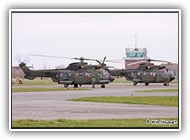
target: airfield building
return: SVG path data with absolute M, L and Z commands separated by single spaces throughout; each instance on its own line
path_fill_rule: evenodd
M 130 65 L 128 64 L 132 63 L 146 59 L 147 59 L 147 48 L 126 48 L 125 51 L 125 58 L 124 56 L 125 64 L 125 69 L 136 69 L 138 66 L 138 64 Z
M 14 78 L 18 77 L 23 79 L 24 77 L 24 72 L 20 69 L 21 68 L 17 66 L 13 66 L 12 69 L 12 78 Z

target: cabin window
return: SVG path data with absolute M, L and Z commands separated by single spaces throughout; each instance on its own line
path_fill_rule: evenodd
M 93 76 L 92 75 L 92 73 L 88 73 L 89 77 Z
M 79 76 L 79 74 L 80 73 L 76 72 L 76 76 Z
M 103 72 L 102 71 L 98 71 L 97 75 L 101 78 L 103 77 Z
M 60 73 L 60 77 L 63 77 L 63 73 Z
M 68 77 L 71 78 L 71 73 L 68 73 Z
M 91 73 L 85 73 L 85 76 L 91 77 Z

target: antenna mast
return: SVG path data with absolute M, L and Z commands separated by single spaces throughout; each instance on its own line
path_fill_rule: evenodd
M 135 36 L 135 48 L 137 48 L 137 36 L 135 34 L 134 38 Z

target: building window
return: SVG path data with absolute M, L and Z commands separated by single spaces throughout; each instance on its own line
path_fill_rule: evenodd
M 127 52 L 126 55 L 128 58 L 141 58 L 145 57 L 145 53 L 143 52 Z

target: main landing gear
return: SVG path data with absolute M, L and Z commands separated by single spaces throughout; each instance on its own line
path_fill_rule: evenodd
M 104 88 L 105 88 L 105 84 L 103 84 L 99 87 Z
M 68 84 L 64 84 L 64 88 L 68 88 L 69 85 Z M 78 88 L 78 84 L 74 84 L 73 88 Z
M 136 86 L 138 84 L 135 82 L 133 82 L 133 86 Z M 150 83 L 145 83 L 145 86 L 148 86 L 149 84 Z
M 78 84 L 74 84 L 73 88 L 78 88 Z
M 135 82 L 133 82 L 133 86 L 136 86 L 138 84 Z
M 145 86 L 148 86 L 149 84 L 150 83 L 145 83 Z
M 68 88 L 68 84 L 64 84 L 64 88 Z

